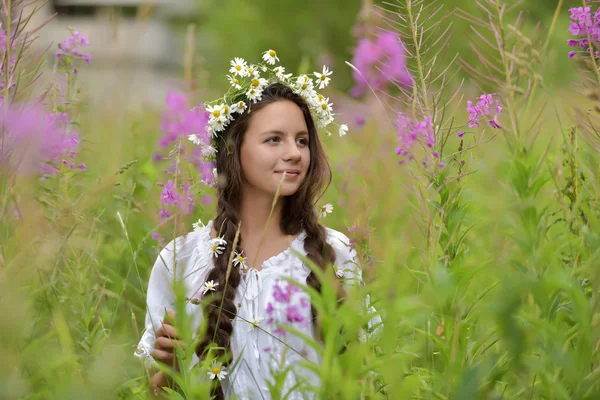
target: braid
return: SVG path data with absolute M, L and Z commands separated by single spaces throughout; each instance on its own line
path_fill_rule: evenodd
M 234 302 L 236 291 L 241 279 L 239 268 L 232 268 L 227 281 L 227 273 L 229 256 L 233 250 L 233 245 L 239 219 L 238 213 L 225 196 L 221 194 L 218 198 L 218 211 L 212 226 L 222 227 L 222 237 L 227 242 L 224 253 L 219 257 L 213 256 L 214 267 L 208 274 L 206 281 L 213 280 L 218 283 L 216 290 L 210 293 L 210 299 L 204 311 L 208 325 L 206 335 L 197 345 L 196 352 L 199 358 L 205 357 L 209 345 L 214 343 L 218 348 L 216 356 L 222 357 L 224 365 L 229 365 L 231 358 L 230 341 L 233 330 L 232 322 L 238 312 Z M 216 399 L 224 399 L 224 392 L 217 378 Z M 241 252 L 239 245 L 235 251 Z

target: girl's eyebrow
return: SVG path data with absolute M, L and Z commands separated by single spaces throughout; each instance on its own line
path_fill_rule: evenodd
M 278 130 L 270 130 L 263 132 L 262 135 L 276 134 L 279 135 L 285 136 L 285 132 Z M 296 133 L 296 136 L 304 135 L 308 135 L 308 132 L 303 130 Z

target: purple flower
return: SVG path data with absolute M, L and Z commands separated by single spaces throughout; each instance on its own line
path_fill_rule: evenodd
M 59 50 L 56 54 L 56 58 L 66 60 L 72 62 L 78 59 L 84 61 L 89 64 L 92 57 L 90 53 L 82 53 L 79 48 L 85 47 L 90 45 L 89 41 L 86 36 L 75 30 L 73 31 L 71 36 L 67 37 L 64 41 L 58 44 Z
M 174 182 L 171 180 L 169 180 L 163 189 L 161 196 L 161 203 L 168 205 L 174 205 L 178 204 L 181 196 L 177 192 Z
M 406 66 L 405 49 L 398 35 L 388 31 L 381 31 L 373 41 L 365 38 L 359 40 L 355 49 L 352 64 L 361 72 L 353 71 L 353 75 L 357 85 L 351 90 L 351 94 L 356 97 L 361 96 L 365 91 L 369 85 L 376 89 L 383 89 L 387 83 L 397 84 L 407 87 L 412 85 L 413 80 Z
M 396 154 L 406 158 L 406 160 L 411 161 L 414 157 L 411 150 L 422 139 L 427 148 L 431 149 L 435 147 L 435 138 L 432 121 L 432 117 L 427 117 L 422 121 L 413 121 L 402 113 L 398 113 L 397 125 L 398 141 L 400 144 L 396 149 Z
M 578 7 L 569 9 L 571 23 L 570 21 L 569 32 L 577 38 L 573 39 L 569 39 L 567 42 L 568 46 L 573 47 L 579 46 L 582 49 L 586 49 L 591 46 L 588 37 L 591 39 L 592 49 L 589 50 L 589 54 L 597 57 L 596 53 L 593 49 L 597 47 L 600 42 L 600 7 L 592 16 L 590 6 Z M 569 58 L 574 58 L 576 53 L 573 50 L 568 53 Z
M 469 114 L 469 120 L 467 124 L 470 128 L 480 127 L 480 120 L 491 115 L 492 113 L 491 108 L 495 109 L 493 119 L 489 121 L 491 128 L 500 129 L 501 125 L 497 119 L 498 115 L 503 111 L 498 99 L 494 101 L 492 94 L 484 94 L 479 97 L 477 104 L 473 105 L 472 101 L 467 101 L 467 106 L 466 110 Z
M 210 138 L 206 129 L 208 121 L 208 116 L 202 107 L 197 106 L 190 109 L 185 94 L 173 91 L 168 91 L 166 101 L 167 110 L 163 113 L 160 128 L 164 134 L 159 140 L 159 147 L 166 148 L 179 139 L 182 138 L 187 140 L 188 136 L 193 134 L 196 135 L 201 142 L 201 148 L 210 144 Z
M 465 131 L 460 131 L 457 133 L 457 137 L 461 138 L 465 135 Z

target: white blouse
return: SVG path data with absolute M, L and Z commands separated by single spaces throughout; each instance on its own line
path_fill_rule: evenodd
M 221 383 L 226 396 L 243 399 L 271 399 L 268 383 L 272 382 L 273 372 L 289 371 L 286 376 L 282 396 L 291 399 L 313 398 L 313 394 L 303 386 L 318 387 L 318 377 L 300 364 L 319 361 L 318 353 L 310 346 L 306 345 L 301 337 L 286 330 L 282 326 L 294 329 L 306 336 L 314 338 L 309 295 L 282 278 L 289 278 L 304 285 L 311 270 L 292 251 L 305 257 L 304 242 L 307 232 L 303 232 L 291 243 L 290 248 L 264 261 L 261 271 L 251 268 L 243 274 L 234 299 L 237 309 L 237 315 L 233 322 L 234 327 L 231 339 L 231 349 L 233 357 L 229 374 Z M 213 261 L 209 249 L 212 221 L 206 225 L 169 243 L 161 252 L 152 269 L 147 292 L 147 312 L 145 320 L 145 330 L 135 352 L 136 356 L 146 360 L 148 366 L 154 363 L 151 353 L 155 343 L 155 331 L 164 319 L 165 312 L 174 308 L 175 297 L 172 289 L 174 258 L 175 253 L 178 280 L 183 282 L 187 299 L 200 298 L 208 272 L 213 268 Z M 349 248 L 349 239 L 342 233 L 327 227 L 327 242 L 335 249 L 337 273 L 348 284 L 361 284 L 362 275 L 357 263 L 355 250 Z M 186 311 L 192 320 L 192 328 L 197 332 L 202 316 L 202 306 L 187 301 Z M 370 305 L 368 296 L 365 305 L 368 313 L 374 313 L 369 324 L 369 330 L 381 324 L 381 319 Z M 192 366 L 200 360 L 194 355 Z

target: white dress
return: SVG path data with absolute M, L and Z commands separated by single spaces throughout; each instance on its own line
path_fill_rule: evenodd
M 319 362 L 316 351 L 295 334 L 279 329 L 283 325 L 297 330 L 309 337 L 315 337 L 311 321 L 310 296 L 281 278 L 286 277 L 305 285 L 310 270 L 293 252 L 306 256 L 303 243 L 307 233 L 303 232 L 291 243 L 290 248 L 265 261 L 260 271 L 251 268 L 243 275 L 237 290 L 235 300 L 238 313 L 233 322 L 234 327 L 231 339 L 231 349 L 233 357 L 229 374 L 221 383 L 226 397 L 244 399 L 271 399 L 268 384 L 272 379 L 274 371 L 285 371 L 291 364 L 297 364 L 287 370 L 283 392 L 290 399 L 313 398 L 313 394 L 301 384 L 318 387 L 318 377 L 301 365 L 308 362 Z M 175 299 L 172 288 L 173 276 L 174 253 L 178 259 L 176 264 L 178 280 L 183 279 L 187 298 L 200 298 L 208 272 L 213 268 L 213 260 L 208 250 L 212 221 L 207 225 L 169 243 L 161 252 L 152 269 L 147 292 L 147 312 L 145 320 L 145 330 L 135 352 L 136 356 L 146 360 L 148 365 L 154 362 L 151 355 L 155 340 L 155 332 L 164 318 L 165 310 L 173 310 Z M 342 233 L 327 227 L 327 242 L 334 248 L 336 255 L 336 265 L 347 284 L 361 284 L 361 273 L 356 260 L 356 252 L 349 247 L 349 239 Z M 192 328 L 196 331 L 202 319 L 202 306 L 188 302 L 185 309 L 192 319 Z M 380 326 L 381 320 L 370 305 L 368 296 L 365 303 L 367 312 L 374 314 L 369 323 L 370 328 Z M 195 354 L 192 365 L 199 361 Z

